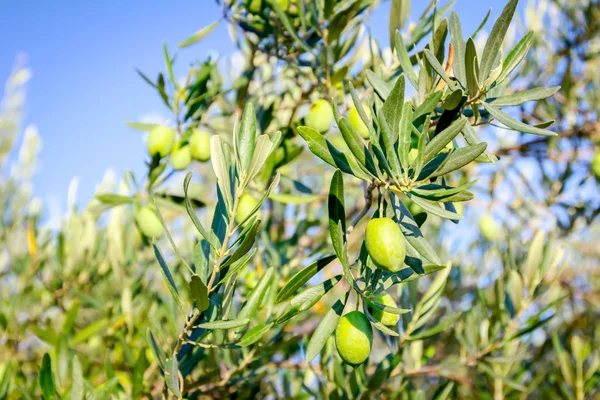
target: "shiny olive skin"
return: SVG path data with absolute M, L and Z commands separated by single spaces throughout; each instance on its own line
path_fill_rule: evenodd
M 192 160 L 191 150 L 189 145 L 182 146 L 178 145 L 171 152 L 169 161 L 174 170 L 183 170 L 187 168 L 190 164 Z
M 334 118 L 333 110 L 329 102 L 325 101 L 327 100 L 320 99 L 311 104 L 309 109 L 305 118 L 305 124 L 321 133 L 326 133 L 329 129 Z
M 138 226 L 143 235 L 149 238 L 160 238 L 164 234 L 164 230 L 160 220 L 155 210 L 150 206 L 145 206 L 140 208 L 135 217 Z
M 240 224 L 244 222 L 258 203 L 258 200 L 248 193 L 244 193 L 240 198 L 238 203 L 236 216 L 235 219 L 236 223 Z
M 397 223 L 390 218 L 374 218 L 369 221 L 366 229 L 365 242 L 367 251 L 375 265 L 381 269 L 392 273 L 399 271 L 403 264 L 406 252 L 406 247 L 404 237 L 400 228 Z
M 165 126 L 160 125 L 155 127 L 150 131 L 148 139 L 147 146 L 148 151 L 151 156 L 158 154 L 162 157 L 167 156 L 171 151 L 173 147 L 175 138 L 175 131 L 172 129 Z
M 345 362 L 353 366 L 357 366 L 366 361 L 371 351 L 373 336 L 371 324 L 365 315 L 359 311 L 353 311 L 346 314 L 340 319 L 335 336 L 338 353 Z
M 194 130 L 189 139 L 189 144 L 192 158 L 201 162 L 205 162 L 209 160 L 211 152 L 210 149 L 210 145 L 211 135 L 204 131 L 198 130 Z
M 399 315 L 384 311 L 376 307 L 372 307 L 372 313 L 373 317 L 382 323 L 387 326 L 395 326 L 399 319 Z M 383 292 L 376 296 L 373 300 L 374 302 L 390 307 L 397 308 L 397 305 L 393 298 L 387 292 Z
M 367 126 L 363 121 L 360 116 L 355 106 L 348 112 L 348 119 L 350 123 L 363 139 L 368 140 L 370 136 L 369 135 L 369 130 Z M 364 105 L 362 107 L 364 111 L 368 118 L 372 117 L 371 116 L 370 108 Z
M 479 225 L 480 231 L 485 240 L 492 242 L 502 239 L 502 233 L 501 229 L 491 215 L 485 214 L 479 221 Z

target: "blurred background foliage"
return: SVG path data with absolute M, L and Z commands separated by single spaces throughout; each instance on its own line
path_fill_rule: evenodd
M 215 59 L 200 59 L 179 79 L 173 71 L 176 55 L 165 47 L 165 71 L 139 71 L 172 113 L 171 124 L 181 147 L 191 146 L 194 131 L 211 134 L 211 161 L 190 163 L 191 179 L 173 165 L 173 157 L 147 156 L 148 174 L 139 178 L 128 172 L 117 182 L 101 182 L 94 200 L 80 208 L 72 200 L 57 232 L 43 228 L 43 203 L 30 195 L 40 141 L 36 128 L 20 124 L 31 72 L 19 61 L 7 82 L 0 112 L 0 210 L 0 398 L 186 398 L 253 397 L 290 398 L 596 398 L 600 387 L 599 319 L 600 301 L 600 249 L 598 245 L 600 201 L 599 110 L 600 9 L 598 1 L 531 0 L 513 22 L 499 48 L 501 62 L 518 45 L 531 48 L 516 71 L 490 89 L 510 107 L 510 116 L 528 125 L 555 131 L 558 136 L 536 136 L 505 128 L 478 107 L 463 109 L 487 147 L 480 160 L 447 175 L 448 184 L 459 185 L 479 179 L 471 189 L 475 199 L 454 206 L 464 218 L 457 224 L 425 211 L 403 194 L 399 195 L 442 262 L 421 276 L 410 269 L 388 291 L 400 306 L 412 311 L 401 316 L 394 335 L 378 327 L 369 361 L 355 369 L 341 362 L 333 336 L 326 338 L 312 363 L 304 361 L 316 328 L 348 291 L 351 305 L 360 298 L 346 280 L 335 279 L 346 272 L 333 255 L 328 214 L 329 185 L 335 170 L 314 156 L 300 135 L 311 102 L 329 97 L 343 116 L 354 107 L 349 81 L 363 103 L 376 104 L 381 91 L 389 92 L 402 72 L 406 78 L 406 97 L 420 103 L 439 90 L 449 97 L 448 87 L 423 51 L 426 45 L 441 65 L 452 65 L 452 28 L 451 3 L 431 3 L 416 21 L 408 21 L 410 1 L 302 1 L 240 0 L 220 1 L 223 17 L 181 43 L 177 51 L 193 51 L 193 44 L 206 38 L 217 24 L 226 24 L 244 59 L 231 60 L 229 68 L 219 69 Z M 227 200 L 218 165 L 232 159 L 244 165 L 243 144 L 231 132 L 244 132 L 247 117 L 256 114 L 256 132 L 264 134 L 265 156 L 254 179 L 235 181 L 231 209 L 221 210 Z M 367 217 L 362 219 L 370 188 L 359 179 L 344 176 L 345 214 L 349 222 L 348 253 L 360 257 Z M 321 281 L 335 282 L 301 313 L 286 321 L 289 303 L 278 298 L 295 273 L 319 259 L 322 265 L 307 286 L 319 289 Z M 221 277 L 219 268 L 228 259 L 210 246 L 220 216 L 227 221 L 227 240 L 217 239 L 227 252 L 251 236 L 250 246 L 230 276 Z M 389 9 L 390 41 L 380 43 L 370 36 L 369 15 L 378 7 Z M 482 30 L 462 33 L 482 56 L 493 22 L 482 17 Z M 138 213 L 143 206 L 160 213 L 159 235 L 146 236 Z M 336 127 L 324 136 L 347 155 L 350 150 Z M 439 96 L 430 111 L 432 121 L 439 121 L 445 110 Z M 553 96 L 535 96 L 536 87 L 562 87 Z M 533 90 L 533 102 L 520 102 L 509 94 Z M 248 203 L 247 218 L 236 218 L 244 194 Z M 135 129 L 151 133 L 155 125 L 129 121 Z M 221 321 L 238 321 L 225 328 L 196 327 Z M 243 310 L 259 292 L 260 301 L 251 312 Z M 457 66 L 446 70 L 454 86 Z M 399 42 L 407 52 L 405 60 L 398 56 Z M 263 153 L 248 154 L 250 164 Z M 467 101 L 479 97 L 468 89 Z M 199 232 L 197 226 L 211 227 L 208 233 Z M 215 293 L 210 276 L 216 270 Z M 456 148 L 466 141 L 455 139 Z

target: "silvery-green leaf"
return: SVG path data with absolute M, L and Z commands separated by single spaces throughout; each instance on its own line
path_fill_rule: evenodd
M 459 148 L 454 150 L 450 153 L 442 166 L 430 176 L 433 177 L 442 176 L 446 174 L 459 169 L 467 165 L 484 153 L 487 147 L 487 142 L 481 142 L 474 145 Z
M 237 346 L 242 347 L 246 347 L 251 345 L 255 343 L 272 327 L 273 323 L 262 323 L 252 328 L 245 333 L 236 344 Z
M 370 151 L 365 145 L 359 134 L 345 117 L 342 117 L 338 122 L 339 128 L 346 143 L 358 162 L 364 166 L 368 171 L 374 175 L 377 175 L 377 170 Z
M 345 306 L 349 294 L 346 294 L 344 301 L 337 300 L 330 310 L 328 311 L 319 324 L 312 335 L 307 346 L 306 353 L 306 362 L 310 362 L 318 355 L 330 336 L 331 336 L 337 327 Z
M 497 55 L 500 50 L 511 21 L 517 6 L 518 0 L 510 0 L 503 10 L 500 16 L 496 21 L 491 31 L 483 51 L 480 66 L 480 76 L 482 81 L 485 81 L 488 77 L 494 65 Z
M 247 317 L 242 319 L 226 320 L 222 320 L 214 321 L 198 324 L 198 327 L 203 329 L 218 330 L 236 328 L 247 325 L 250 321 Z
M 458 81 L 465 87 L 467 86 L 466 76 L 465 59 L 466 44 L 463 37 L 461 23 L 455 11 L 452 11 L 450 15 L 450 24 L 451 42 L 454 47 L 454 53 L 453 68 L 454 74 Z
M 409 56 L 403 40 L 399 31 L 396 31 L 394 37 L 394 44 L 400 65 L 404 73 L 415 89 L 418 89 L 418 80 L 417 75 L 414 70 Z
M 502 65 L 502 71 L 499 76 L 497 80 L 499 82 L 503 82 L 510 74 L 519 65 L 526 55 L 532 43 L 533 39 L 533 31 L 531 31 L 520 40 L 517 44 L 509 53 Z
M 423 199 L 416 196 L 410 196 L 411 200 L 412 200 L 427 212 L 445 219 L 457 220 L 461 220 L 463 217 L 457 213 L 451 212 L 440 207 L 438 203 Z
M 425 146 L 424 153 L 424 158 L 425 162 L 429 161 L 434 157 L 450 143 L 463 129 L 467 121 L 463 118 L 456 120 L 448 127 L 438 134 Z
M 190 46 L 199 42 L 208 35 L 217 27 L 221 20 L 220 18 L 212 23 L 205 27 L 201 29 L 185 40 L 178 45 L 179 48 L 184 48 Z
M 465 56 L 465 69 L 467 88 L 470 98 L 476 97 L 479 92 L 480 86 L 479 87 L 480 78 L 479 63 L 476 50 L 475 44 L 473 40 L 469 38 L 466 45 Z
M 545 136 L 556 136 L 556 133 L 545 129 L 541 129 L 533 126 L 530 126 L 522 122 L 517 120 L 490 104 L 484 102 L 483 105 L 486 110 L 495 118 L 500 122 L 510 128 L 524 133 L 528 133 Z
M 295 274 L 279 292 L 275 300 L 275 303 L 281 303 L 294 295 L 294 293 L 317 273 L 333 261 L 337 257 L 334 255 L 329 255 L 312 263 Z
M 362 171 L 357 162 L 352 158 L 348 158 L 348 156 L 334 147 L 331 143 L 324 138 L 322 134 L 309 127 L 303 126 L 297 128 L 299 133 L 305 140 L 308 144 L 310 151 L 327 163 L 344 172 L 355 176 L 360 179 L 369 181 L 370 179 L 369 175 Z
M 555 94 L 560 88 L 560 85 L 555 87 L 539 87 L 519 92 L 514 93 L 510 95 L 499 97 L 493 100 L 492 103 L 495 106 L 516 106 L 524 103 L 530 101 L 534 101 L 544 99 L 549 97 Z
M 242 115 L 240 128 L 236 138 L 236 154 L 240 157 L 241 167 L 240 165 L 242 171 L 248 173 L 253 159 L 256 143 L 256 116 L 253 104 L 249 101 L 245 106 Z
M 377 74 L 370 70 L 366 70 L 366 76 L 367 80 L 373 88 L 375 92 L 380 98 L 383 102 L 388 96 L 394 86 L 389 85 L 381 78 Z
M 210 141 L 211 155 L 211 160 L 217 181 L 218 184 L 225 201 L 228 209 L 232 208 L 232 202 L 231 179 L 229 173 L 229 168 L 224 149 L 224 144 L 222 140 L 218 135 L 212 136 Z
M 185 314 L 185 312 L 179 296 L 179 293 L 171 273 L 161 252 L 154 240 L 153 241 L 153 246 L 155 255 L 160 266 L 166 284 L 172 296 L 182 313 Z

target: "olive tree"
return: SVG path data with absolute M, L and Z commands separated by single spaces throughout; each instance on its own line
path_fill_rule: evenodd
M 595 102 L 595 94 L 565 93 L 555 75 L 575 76 L 556 65 L 579 45 L 582 61 L 595 57 L 590 48 L 597 31 L 595 2 L 550 2 L 547 18 L 567 33 L 535 28 L 527 7 L 524 35 L 511 39 L 518 1 L 509 0 L 495 22 L 484 16 L 476 32 L 464 32 L 451 3 L 431 2 L 415 23 L 409 23 L 410 1 L 399 0 L 383 3 L 363 0 L 309 1 L 218 1 L 223 16 L 179 44 L 181 52 L 207 37 L 220 24 L 226 24 L 239 52 L 229 60 L 204 59 L 181 71 L 172 49 L 164 48 L 166 70 L 155 79 L 138 72 L 158 94 L 171 116 L 171 125 L 129 121 L 131 127 L 147 134 L 147 175 L 139 178 L 128 172 L 117 185 L 104 185 L 84 211 L 73 210 L 56 238 L 46 233 L 43 250 L 11 258 L 9 264 L 26 266 L 35 279 L 13 268 L 8 276 L 22 283 L 16 293 L 26 301 L 44 300 L 24 323 L 17 318 L 22 306 L 13 301 L 3 319 L 11 329 L 7 338 L 34 337 L 53 347 L 47 355 L 37 346 L 10 353 L 0 383 L 0 394 L 28 397 L 84 396 L 129 398 L 280 397 L 356 398 L 561 397 L 582 399 L 597 394 L 600 362 L 597 323 L 597 250 L 581 240 L 598 224 L 577 232 L 514 221 L 540 215 L 538 193 L 516 192 L 511 204 L 498 188 L 510 186 L 514 168 L 525 185 L 539 185 L 541 193 L 569 186 L 570 173 L 558 178 L 554 172 L 580 159 L 555 160 L 544 152 L 534 154 L 544 178 L 527 176 L 530 148 L 564 149 L 581 135 L 567 133 L 597 123 L 597 114 L 572 107 Z M 382 43 L 371 36 L 370 14 L 380 7 L 389 12 L 389 39 Z M 591 279 L 583 288 L 570 272 L 581 261 L 590 268 L 576 273 Z M 579 206 L 586 223 L 593 224 L 596 212 L 586 203 Z M 597 76 L 588 74 L 583 87 L 597 88 Z M 47 320 L 49 312 L 59 315 L 60 326 Z M 558 58 L 546 63 L 539 50 Z M 103 213 L 110 212 L 107 225 L 100 223 Z M 502 141 L 507 129 L 515 141 Z M 575 28 L 561 21 L 584 22 Z M 554 196 L 543 207 L 554 207 Z

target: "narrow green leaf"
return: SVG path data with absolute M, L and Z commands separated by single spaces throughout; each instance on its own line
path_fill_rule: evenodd
M 180 383 L 179 376 L 179 368 L 177 358 L 177 356 L 173 356 L 168 360 L 169 368 L 169 372 L 166 376 L 166 381 L 167 385 L 173 394 L 178 398 L 182 398 L 181 393 Z
M 428 200 L 423 199 L 413 195 L 409 197 L 416 203 L 420 206 L 426 211 L 434 215 L 438 216 L 442 218 L 454 220 L 461 220 L 463 217 L 457 213 L 446 210 L 440 207 L 437 202 L 432 202 Z
M 42 365 L 39 376 L 39 382 L 44 400 L 57 399 L 55 386 L 54 385 L 53 376 L 50 357 L 48 353 L 45 353 L 42 360 Z
M 236 139 L 237 148 L 236 149 L 236 153 L 240 158 L 242 172 L 247 173 L 253 158 L 256 144 L 256 116 L 253 104 L 249 101 L 245 106 L 242 114 L 240 130 Z
M 467 122 L 462 132 L 466 142 L 472 146 L 482 143 L 477 134 L 472 126 Z M 480 156 L 475 161 L 490 163 L 494 163 L 498 161 L 498 158 L 494 155 L 486 151 Z
M 514 71 L 524 58 L 529 50 L 532 43 L 534 34 L 531 30 L 527 35 L 525 35 L 509 53 L 504 61 L 502 66 L 502 70 L 497 80 L 498 84 L 502 82 L 509 76 L 512 71 Z
M 199 30 L 191 36 L 182 42 L 177 46 L 180 48 L 184 48 L 192 45 L 197 43 L 203 39 L 213 31 L 219 24 L 221 20 L 219 19 L 205 27 Z
M 126 196 L 114 194 L 99 194 L 94 197 L 104 204 L 117 205 L 131 203 L 136 201 L 135 197 Z
M 370 70 L 366 70 L 366 76 L 367 80 L 381 100 L 385 101 L 389 95 L 392 89 L 386 82 L 375 73 Z
M 479 63 L 476 50 L 475 44 L 473 40 L 469 38 L 466 45 L 465 56 L 465 69 L 467 88 L 470 98 L 473 98 L 478 95 L 480 87 L 480 78 Z
M 72 365 L 72 383 L 70 392 L 70 400 L 84 400 L 85 394 L 85 384 L 82 367 L 78 357 L 74 355 Z
M 152 331 L 150 328 L 147 328 L 146 335 L 148 343 L 156 358 L 160 368 L 164 371 L 166 368 L 166 357 L 162 347 L 158 344 Z
M 303 126 L 298 127 L 298 133 L 304 138 L 308 145 L 311 152 L 324 161 L 334 167 L 339 169 L 344 172 L 353 175 L 362 180 L 371 180 L 368 174 L 364 173 L 353 158 L 349 158 L 342 152 L 338 150 L 317 131 L 309 127 Z
M 493 100 L 492 103 L 495 106 L 516 106 L 524 103 L 530 101 L 535 101 L 547 98 L 554 95 L 560 88 L 560 85 L 555 87 L 539 87 L 526 90 L 521 92 L 517 92 L 510 95 L 499 97 Z
M 295 294 L 296 291 L 307 282 L 316 274 L 337 257 L 334 255 L 329 255 L 312 263 L 306 267 L 297 272 L 279 292 L 275 300 L 276 304 L 283 302 Z
M 400 128 L 398 150 L 398 154 L 402 167 L 407 172 L 410 165 L 409 155 L 412 145 L 411 135 L 413 131 L 413 111 L 411 103 L 407 102 L 403 106 L 400 124 Z
M 505 36 L 515 12 L 518 0 L 510 0 L 495 23 L 491 31 L 483 51 L 480 68 L 480 75 L 481 81 L 485 81 L 488 77 L 494 65 L 493 65 L 502 46 Z
M 306 351 L 306 362 L 310 362 L 318 355 L 330 336 L 331 336 L 337 327 L 345 306 L 349 294 L 346 294 L 344 301 L 338 299 L 332 307 L 323 318 L 315 330 L 308 343 Z
M 442 167 L 432 174 L 431 177 L 442 176 L 446 174 L 459 169 L 467 165 L 484 153 L 487 147 L 487 142 L 482 142 L 477 144 L 456 149 L 452 151 L 445 162 Z
M 419 105 L 415 110 L 413 114 L 413 120 L 416 121 L 423 116 L 430 114 L 435 108 L 437 106 L 443 95 L 443 91 L 437 91 L 432 93 L 426 98 L 424 102 Z M 421 124 L 414 124 L 418 126 Z
M 231 179 L 229 173 L 228 161 L 226 157 L 225 146 L 221 137 L 217 135 L 213 135 L 210 140 L 211 156 L 211 162 L 217 179 L 217 183 L 223 196 L 223 197 L 228 210 L 232 207 L 232 200 Z
M 450 88 L 454 88 L 454 83 L 448 76 L 445 71 L 443 66 L 440 63 L 432 51 L 428 49 L 425 49 L 424 52 L 426 58 L 428 62 L 435 72 L 447 83 Z
M 415 89 L 418 89 L 418 79 L 409 56 L 403 40 L 399 31 L 395 32 L 394 40 L 396 52 L 402 70 Z
M 394 43 L 394 36 L 396 31 L 400 28 L 404 28 L 407 19 L 410 12 L 410 8 L 411 0 L 392 0 L 390 12 L 389 17 L 389 29 L 390 47 L 393 47 Z
M 153 247 L 155 255 L 161 268 L 162 273 L 166 284 L 173 298 L 184 315 L 185 312 L 179 296 L 179 293 L 171 273 L 158 246 L 153 239 Z
M 451 93 L 444 101 L 441 106 L 444 110 L 453 110 L 457 108 L 460 104 L 464 95 L 464 93 L 461 89 L 457 89 Z
M 205 311 L 209 306 L 208 290 L 205 284 L 202 280 L 198 275 L 194 274 L 191 278 L 190 283 L 190 290 L 193 297 L 196 303 L 196 308 L 201 312 Z
M 238 314 L 237 319 L 245 319 L 243 318 L 253 319 L 256 315 L 261 304 L 264 298 L 265 294 L 267 290 L 270 285 L 274 272 L 274 268 L 272 267 L 267 269 L 264 275 L 262 276 L 257 285 L 254 289 L 248 296 L 246 302 Z
M 342 275 L 337 275 L 305 290 L 296 295 L 290 301 L 291 308 L 297 308 L 301 312 L 307 310 L 317 303 L 317 301 L 337 284 L 342 279 Z
M 450 23 L 451 43 L 453 44 L 454 48 L 453 72 L 457 80 L 466 88 L 467 84 L 466 75 L 465 59 L 466 43 L 463 37 L 462 29 L 460 21 L 455 11 L 452 11 L 450 15 Z
M 251 321 L 247 318 L 239 319 L 240 318 L 232 320 L 224 320 L 214 321 L 198 324 L 198 327 L 203 329 L 218 330 L 222 330 L 227 329 L 236 328 L 247 325 Z
M 191 170 L 185 177 L 183 186 L 186 205 L 186 209 L 189 216 L 197 230 L 206 241 L 215 249 L 219 248 L 220 244 L 216 242 L 215 238 L 210 235 L 202 225 L 198 218 L 191 202 L 190 198 L 188 194 L 188 190 L 192 175 Z
M 510 128 L 524 133 L 529 133 L 544 136 L 556 136 L 556 133 L 545 129 L 541 129 L 533 126 L 530 126 L 522 122 L 517 120 L 495 107 L 490 104 L 484 102 L 483 105 L 486 110 L 494 117 L 500 122 Z
M 466 119 L 458 119 L 453 122 L 449 127 L 445 129 L 434 137 L 425 147 L 424 152 L 424 158 L 425 162 L 430 160 L 437 155 L 440 151 L 444 149 L 446 145 L 452 141 L 463 129 L 466 123 Z
M 272 327 L 273 323 L 267 323 L 269 324 L 262 323 L 252 328 L 245 333 L 236 344 L 237 346 L 242 347 L 247 347 L 259 341 L 264 334 Z
M 352 153 L 356 158 L 359 163 L 363 165 L 366 169 L 374 175 L 377 175 L 377 171 L 375 167 L 375 164 L 370 151 L 365 145 L 359 134 L 345 117 L 341 117 L 338 123 L 339 128 L 345 141 Z
M 99 332 L 104 331 L 108 326 L 109 321 L 105 317 L 92 323 L 87 326 L 83 329 L 78 331 L 71 339 L 69 343 L 71 347 L 84 342 L 91 338 L 93 336 L 99 334 Z

